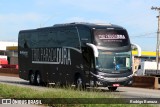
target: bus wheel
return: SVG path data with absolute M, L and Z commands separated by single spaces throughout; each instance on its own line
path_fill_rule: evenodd
M 84 90 L 85 88 L 84 83 L 83 85 L 83 81 L 81 77 L 82 76 L 79 76 L 77 77 L 75 83 L 76 81 L 75 86 L 76 84 L 76 89 L 80 90 Z
M 36 85 L 41 85 L 42 83 L 41 77 L 40 73 L 36 73 Z
M 29 82 L 31 85 L 35 85 L 36 84 L 35 79 L 35 73 L 33 72 L 31 72 L 29 76 Z
M 118 88 L 116 87 L 109 87 L 107 88 L 111 91 L 114 91 Z

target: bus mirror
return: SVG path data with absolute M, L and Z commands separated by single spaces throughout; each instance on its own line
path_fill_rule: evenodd
M 133 45 L 131 45 L 132 50 L 136 50 L 136 47 Z
M 136 44 L 132 44 L 132 46 L 131 44 L 132 50 L 137 50 L 138 53 L 137 56 L 141 56 L 141 47 L 140 46 Z

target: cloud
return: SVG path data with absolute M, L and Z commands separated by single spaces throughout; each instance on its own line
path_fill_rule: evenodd
M 110 23 L 105 20 L 98 19 L 92 18 L 79 17 L 77 16 L 78 17 L 73 17 L 66 19 L 66 22 L 83 22 L 96 23 Z
M 43 20 L 43 16 L 42 16 L 39 14 L 32 13 L 18 14 L 10 13 L 12 14 L 1 14 L 0 17 L 0 25 L 1 23 L 0 27 L 1 31 L 0 32 L 1 40 L 6 40 L 4 39 L 17 41 L 18 37 L 18 32 L 21 30 L 26 29 L 30 29 L 40 27 L 40 25 Z
M 43 19 L 41 17 L 39 14 L 33 13 L 18 14 L 10 13 L 12 14 L 4 14 L 2 15 L 1 13 L 0 18 L 0 22 L 5 22 L 3 21 L 8 22 L 17 22 L 15 23 L 19 22 L 23 22 L 28 21 L 26 22 L 31 21 L 32 22 L 36 21 L 36 22 Z
M 149 32 L 155 32 L 157 29 L 157 20 L 156 16 L 158 15 L 157 11 L 150 10 L 152 6 L 155 6 L 160 5 L 160 4 L 159 0 L 124 0 L 99 0 L 101 1 L 95 0 L 77 0 L 79 1 L 71 0 L 60 0 L 56 1 L 52 0 L 34 0 L 20 1 L 20 0 L 16 2 L 12 1 L 9 3 L 4 0 L 0 3 L 1 8 L 0 13 L 0 25 L 1 23 L 0 30 L 1 28 L 0 35 L 1 37 L 7 35 L 7 39 L 12 37 L 17 38 L 17 34 L 19 30 L 24 29 L 30 29 L 39 27 L 48 26 L 55 24 L 61 23 L 76 22 L 82 22 L 105 23 L 110 23 L 119 25 L 125 27 L 128 31 L 131 36 L 135 36 L 142 35 Z M 7 6 L 11 8 L 6 8 Z M 11 37 L 10 35 L 15 35 Z
M 55 4 L 55 1 L 51 0 L 35 0 L 35 2 L 34 2 L 36 6 L 43 7 L 47 7 L 53 4 Z M 58 2 L 57 0 L 56 2 Z
M 151 0 L 148 0 L 147 2 L 144 0 L 138 0 L 140 1 L 131 0 L 126 1 L 120 0 L 103 0 L 99 1 L 95 0 L 86 0 L 76 1 L 76 2 L 73 0 L 59 0 L 59 4 L 60 3 L 63 5 L 70 5 L 67 7 L 73 7 L 74 10 L 76 6 L 77 11 L 79 9 L 80 13 L 78 16 L 77 13 L 74 13 L 69 20 L 70 21 L 87 21 L 92 22 L 90 21 L 97 22 L 110 22 L 114 24 L 118 24 L 126 27 L 132 29 L 131 32 L 137 32 L 154 31 L 156 27 L 153 25 L 156 25 L 155 13 L 150 9 L 152 5 L 156 4 Z M 76 16 L 73 15 L 76 14 Z
M 65 20 L 68 22 L 85 22 L 87 20 L 85 18 L 81 17 L 72 17 L 68 19 Z

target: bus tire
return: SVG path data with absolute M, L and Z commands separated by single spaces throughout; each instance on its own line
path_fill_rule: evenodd
M 81 76 L 77 76 L 76 79 L 75 83 L 76 87 L 76 89 L 80 90 L 84 90 L 85 88 L 85 84 L 84 86 L 83 80 Z
M 41 76 L 39 72 L 36 73 L 36 79 L 35 77 L 36 83 L 36 85 L 42 85 L 42 80 Z
M 29 76 L 29 82 L 31 85 L 35 85 L 36 83 L 35 77 L 35 73 L 33 72 L 31 72 Z
M 116 91 L 117 87 L 108 87 L 109 91 Z

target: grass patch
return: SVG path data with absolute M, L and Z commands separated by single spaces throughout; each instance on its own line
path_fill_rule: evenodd
M 42 90 L 33 89 L 29 88 L 20 87 L 11 85 L 1 84 L 0 85 L 0 97 L 5 98 L 32 98 L 30 99 L 39 98 L 66 98 L 66 100 L 69 100 L 75 98 L 86 100 L 87 103 L 87 98 L 93 99 L 104 98 L 120 98 L 120 96 L 116 96 L 111 92 L 107 92 L 95 91 L 80 91 L 69 88 L 50 88 Z M 67 107 L 104 107 L 108 106 L 113 107 L 138 107 L 136 106 L 145 107 L 152 107 L 151 105 L 141 104 L 142 105 L 128 104 L 48 104 L 49 106 L 58 107 L 62 107 L 60 106 Z M 52 100 L 48 100 L 48 102 L 52 102 Z M 113 102 L 111 101 L 110 101 L 108 102 Z M 92 100 L 94 101 L 96 100 Z M 96 102 L 92 102 L 94 103 Z
M 113 95 L 110 93 L 105 93 L 105 94 L 99 91 L 82 91 L 76 90 L 69 88 L 50 88 L 42 90 L 27 88 L 15 86 L 12 85 L 0 84 L 0 96 L 4 98 L 113 98 Z

